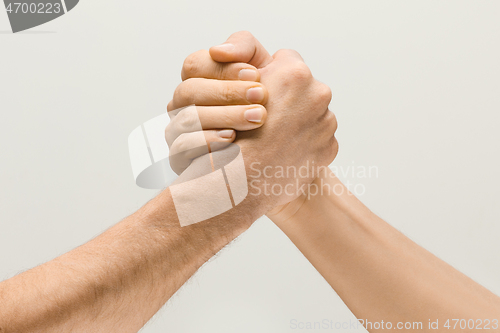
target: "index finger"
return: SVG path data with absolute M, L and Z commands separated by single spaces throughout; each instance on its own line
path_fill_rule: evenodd
M 188 56 L 184 61 L 181 73 L 181 77 L 183 81 L 192 78 L 200 78 L 224 80 L 233 80 L 254 81 L 258 82 L 260 79 L 260 73 L 253 65 L 246 63 L 222 63 L 214 61 L 207 50 L 200 50 Z

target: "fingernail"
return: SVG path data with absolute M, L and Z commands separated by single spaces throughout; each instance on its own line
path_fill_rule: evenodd
M 263 89 L 259 87 L 254 87 L 256 88 L 251 88 L 247 90 L 247 92 L 246 97 L 249 102 L 254 103 L 259 103 L 263 101 L 264 97 L 264 93 Z
M 257 81 L 258 75 L 256 71 L 252 69 L 241 69 L 238 76 L 239 80 L 246 81 Z
M 247 110 L 246 110 L 244 114 L 245 119 L 250 122 L 260 123 L 261 122 L 263 117 L 263 113 L 261 108 L 255 108 Z
M 232 138 L 234 133 L 234 130 L 220 130 L 222 131 L 218 131 L 217 133 L 219 137 L 227 139 Z
M 232 51 L 235 48 L 233 44 L 227 43 L 225 43 L 214 47 L 219 49 L 220 50 L 228 52 Z

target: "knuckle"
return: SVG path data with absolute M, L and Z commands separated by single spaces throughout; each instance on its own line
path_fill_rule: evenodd
M 196 72 L 198 69 L 199 64 L 195 54 L 191 54 L 184 60 L 182 68 L 182 72 L 185 79 L 186 78 L 192 77 L 192 73 Z
M 190 103 L 191 98 L 191 92 L 190 94 L 191 86 L 192 82 L 190 81 L 193 79 L 188 79 L 179 84 L 175 90 L 173 99 L 175 104 L 178 105 L 183 106 Z
M 286 52 L 289 50 L 286 49 L 279 49 L 279 50 L 275 52 L 274 57 L 277 57 L 286 56 Z
M 172 101 L 171 99 L 167 105 L 167 111 L 169 112 L 173 110 L 173 100 Z
M 195 113 L 190 109 L 184 109 L 179 112 L 172 122 L 175 124 L 176 131 L 179 133 L 184 133 L 193 130 L 193 128 L 196 124 L 198 119 L 197 118 Z
M 214 74 L 215 78 L 220 79 L 227 79 L 228 77 L 228 67 L 226 64 L 220 63 L 215 63 L 214 70 Z
M 175 140 L 172 145 L 171 150 L 171 155 L 175 155 L 178 158 L 182 158 L 185 156 L 186 152 L 189 148 L 188 146 L 188 142 L 186 134 L 180 134 Z
M 243 31 L 239 31 L 233 34 L 232 37 L 238 37 L 247 39 L 254 38 L 253 34 L 250 32 L 246 30 L 241 30 Z
M 282 57 L 291 58 L 297 58 L 302 59 L 302 58 L 299 53 L 295 50 L 291 49 L 280 49 L 274 54 L 277 55 L 278 55 Z
M 309 68 L 305 63 L 298 61 L 289 69 L 289 73 L 291 77 L 295 80 L 303 82 L 309 80 L 313 77 Z
M 335 117 L 335 115 L 332 121 L 332 133 L 335 134 L 337 132 L 338 128 L 338 123 Z
M 196 131 L 201 131 L 202 129 L 196 108 L 185 108 L 178 113 L 169 123 L 166 127 L 165 132 L 165 137 L 167 142 L 169 146 L 172 146 L 175 141 L 181 136 L 183 136 L 179 142 L 183 142 L 185 140 L 185 136 L 182 134 L 187 134 Z
M 338 123 L 335 114 L 329 110 L 328 110 L 325 116 L 327 122 L 329 127 L 329 132 L 333 134 L 337 131 L 338 127 Z
M 182 75 L 184 79 L 188 79 L 189 78 L 194 77 L 199 73 L 201 66 L 202 68 L 201 60 L 207 51 L 205 50 L 201 50 L 196 52 L 189 55 L 184 61 L 182 68 Z
M 241 93 L 231 84 L 225 84 L 221 90 L 220 95 L 217 97 L 225 104 L 233 104 L 241 99 Z
M 339 149 L 339 145 L 338 140 L 334 137 L 332 141 L 331 148 L 331 161 L 333 161 L 338 154 Z
M 170 122 L 166 127 L 164 133 L 165 139 L 169 147 L 171 147 L 174 139 L 174 133 L 173 126 L 174 126 L 172 122 Z
M 332 96 L 332 92 L 330 88 L 325 84 L 323 84 L 321 83 L 318 88 L 318 94 L 317 94 L 319 102 L 321 103 L 328 104 L 331 102 Z
M 338 154 L 339 149 L 339 145 L 338 142 L 334 136 L 333 136 L 323 145 L 323 149 L 321 155 L 323 158 L 323 162 L 327 164 L 327 165 L 331 163 L 335 159 Z

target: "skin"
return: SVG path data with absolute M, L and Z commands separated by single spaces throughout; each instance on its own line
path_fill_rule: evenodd
M 189 278 L 204 263 L 222 248 L 247 229 L 258 218 L 278 205 L 283 205 L 296 197 L 249 196 L 235 208 L 203 222 L 185 227 L 180 227 L 171 194 L 168 188 L 138 211 L 87 243 L 55 259 L 0 283 L 0 333 L 63 332 L 137 332 Z M 253 134 L 238 141 L 244 155 L 245 165 L 256 162 L 266 165 L 277 163 L 296 166 L 304 165 L 309 159 L 327 165 L 333 160 L 337 152 L 334 134 L 336 127 L 335 116 L 326 108 L 332 95 L 325 86 L 314 80 L 301 58 L 293 51 L 281 51 L 275 55 L 272 65 L 260 76 L 240 75 L 241 69 L 250 69 L 248 64 L 215 65 L 220 67 L 202 68 L 206 76 L 218 79 L 189 79 L 191 71 L 196 67 L 186 62 L 182 72 L 184 80 L 175 92 L 169 110 L 192 104 L 210 107 L 233 105 L 251 105 L 265 103 L 269 115 L 256 125 L 243 124 L 255 129 Z M 287 128 L 286 135 L 294 135 L 300 140 L 315 137 L 315 144 L 309 146 L 281 148 L 287 140 L 282 127 Z M 192 176 L 196 158 L 184 171 L 182 175 Z M 248 88 L 263 87 L 262 95 L 248 94 Z M 300 92 L 305 102 L 298 104 L 295 96 Z M 300 128 L 305 119 L 311 126 L 306 130 Z M 312 182 L 313 178 L 301 180 L 304 185 Z M 287 116 L 288 110 L 298 116 L 292 117 Z M 201 85 L 206 93 L 198 93 Z M 230 82 L 227 78 L 239 78 Z M 266 126 L 259 126 L 265 121 Z
M 374 214 L 346 189 L 330 170 L 323 173 L 312 182 L 324 190 L 322 195 L 302 195 L 267 212 L 267 216 L 278 225 L 335 290 L 369 332 L 388 330 L 402 326 L 405 331 L 429 331 L 429 321 L 433 323 L 432 331 L 442 332 L 462 329 L 455 319 L 474 320 L 474 329 L 485 329 L 500 332 L 500 298 L 416 244 Z M 211 60 L 197 59 L 198 71 L 204 62 L 209 68 L 211 61 L 226 62 L 248 62 L 258 68 L 262 75 L 274 60 L 249 32 L 240 32 L 231 36 L 225 44 L 232 44 L 228 47 L 215 47 L 210 50 Z M 211 117 L 210 125 L 216 128 L 219 114 L 207 115 L 206 119 Z M 249 132 L 240 135 L 245 138 L 254 134 Z M 189 77 L 197 77 L 198 73 L 192 71 Z M 411 323 L 411 328 L 403 327 L 407 322 Z M 222 121 L 225 127 L 236 128 Z
M 229 242 L 247 229 L 259 215 L 258 202 L 246 202 L 236 209 L 219 216 L 206 223 L 180 228 L 169 190 L 167 189 L 135 213 L 91 241 L 55 259 L 0 283 L 0 332 L 137 332 L 165 303 L 186 280 L 205 262 Z
M 242 152 L 252 194 L 263 194 L 274 186 L 287 189 L 287 193 L 277 196 L 265 195 L 271 203 L 269 209 L 286 204 L 300 196 L 299 189 L 313 181 L 313 176 L 295 179 L 279 178 L 268 179 L 264 173 L 264 168 L 271 166 L 290 166 L 296 168 L 315 166 L 327 166 L 332 162 L 338 151 L 338 144 L 334 134 L 337 128 L 336 118 L 328 108 L 332 94 L 328 87 L 314 79 L 309 69 L 295 50 L 280 50 L 271 57 L 262 47 L 257 51 L 254 44 L 248 44 L 254 58 L 261 62 L 267 59 L 260 54 L 265 53 L 268 58 L 267 65 L 259 69 L 260 83 L 213 79 L 214 73 L 220 71 L 208 52 L 197 52 L 187 58 L 197 66 L 190 65 L 183 69 L 186 79 L 177 87 L 173 99 L 168 106 L 168 112 L 194 104 L 197 106 L 200 121 L 206 138 L 219 129 L 229 128 L 236 129 L 249 123 L 242 115 L 247 108 L 254 108 L 253 102 L 247 99 L 248 89 L 258 87 L 263 89 L 262 101 L 267 112 L 264 125 L 252 124 L 256 128 L 251 131 L 241 132 L 237 136 L 232 136 L 224 141 L 238 143 Z M 171 121 L 166 130 L 166 140 L 172 151 L 176 151 L 176 146 L 197 147 L 196 132 L 190 132 L 191 115 L 186 122 L 184 111 L 180 111 Z M 240 33 L 229 38 L 243 46 L 247 43 L 248 34 Z M 189 165 L 196 170 L 196 161 L 190 165 L 193 156 L 187 155 L 183 165 Z M 293 137 L 296 143 L 307 142 L 307 145 L 290 144 L 289 137 Z M 207 129 L 219 120 L 219 128 Z M 228 104 L 225 95 L 232 96 L 232 101 Z M 215 156 L 225 154 L 222 150 L 214 152 Z M 237 73 L 231 75 L 226 72 L 225 76 L 237 77 Z M 211 146 L 211 140 L 207 139 L 207 145 Z M 214 114 L 210 114 L 210 110 L 217 110 Z M 260 64 L 248 58 L 251 63 Z M 207 96 L 213 96 L 208 103 Z M 229 115 L 220 117 L 221 113 Z M 182 160 L 182 156 L 175 159 Z
M 420 331 L 429 329 L 429 321 L 434 322 L 438 321 L 438 329 L 431 331 L 444 332 L 455 329 L 454 319 L 474 319 L 474 327 L 484 328 L 487 320 L 491 331 L 500 332 L 500 298 L 413 242 L 373 213 L 346 189 L 347 188 L 331 173 L 315 180 L 315 185 L 322 186 L 321 181 L 335 189 L 335 193 L 325 190 L 326 195 L 318 195 L 309 200 L 303 197 L 303 204 L 299 208 L 291 205 L 268 215 L 287 235 L 334 289 L 357 318 L 364 320 L 365 327 L 371 332 L 390 330 L 387 326 L 388 321 L 394 329 L 399 323 L 411 322 L 413 327 L 405 331 Z M 385 326 L 373 326 L 375 322 L 381 323 L 386 322 Z M 444 327 L 448 319 L 451 329 Z M 422 323 L 421 327 L 412 323 Z M 459 323 L 455 330 L 460 330 Z

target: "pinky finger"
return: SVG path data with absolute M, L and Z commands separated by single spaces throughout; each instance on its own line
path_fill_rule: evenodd
M 169 157 L 170 163 L 172 170 L 178 174 L 181 174 L 191 163 L 194 159 L 211 152 L 222 149 L 226 147 L 235 140 L 236 135 L 234 130 L 228 129 L 230 130 L 208 130 L 181 134 L 171 145 Z

